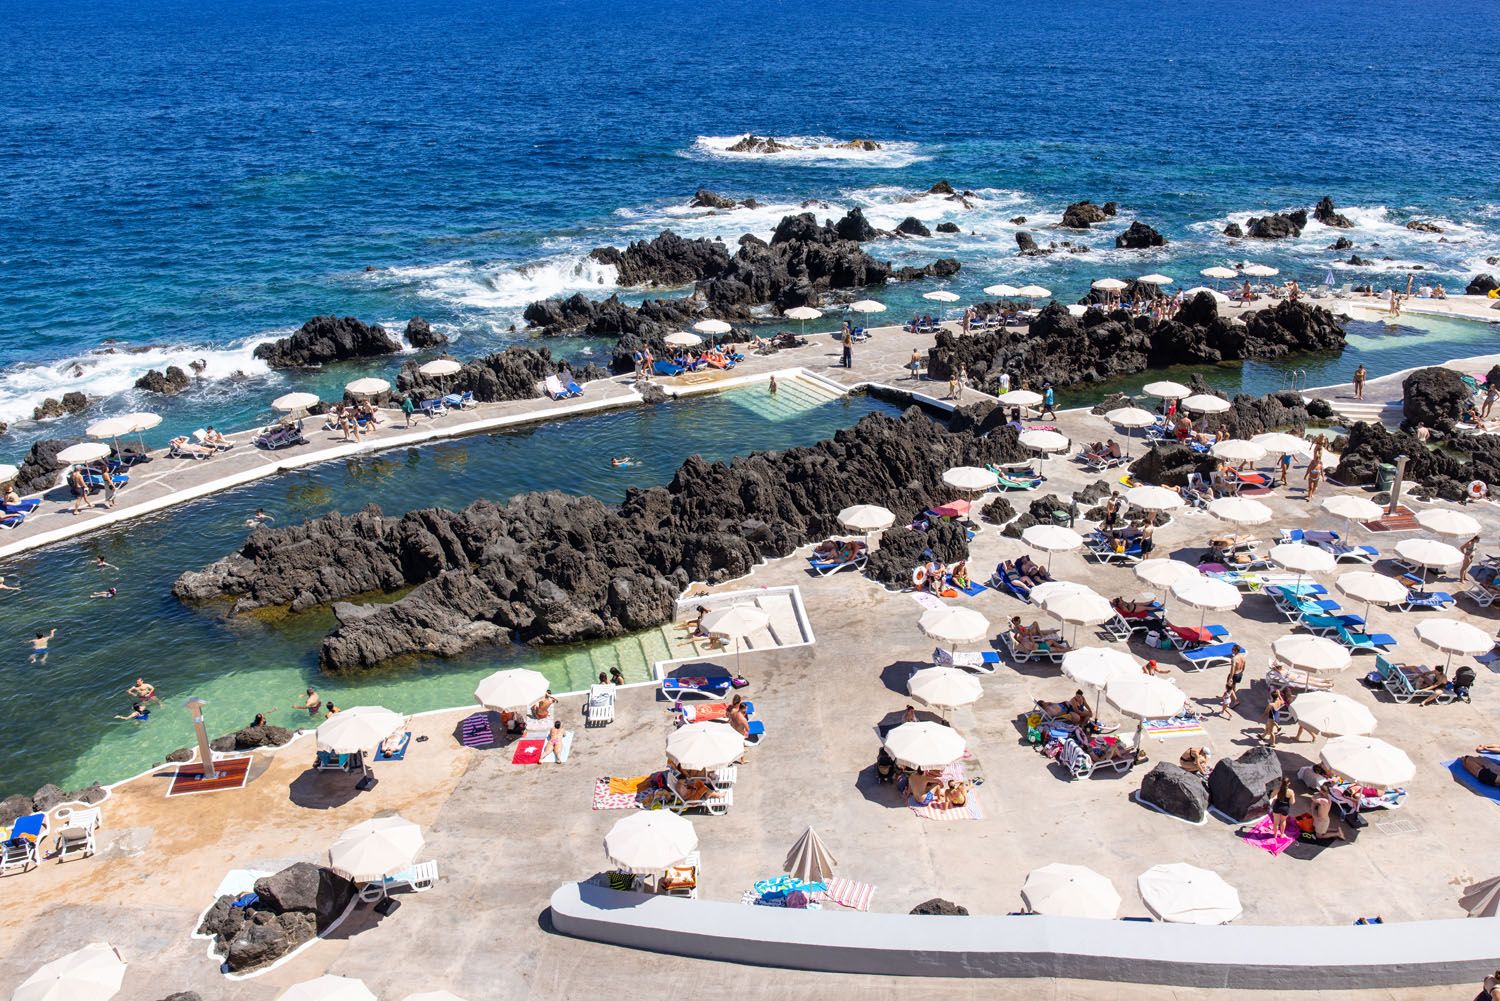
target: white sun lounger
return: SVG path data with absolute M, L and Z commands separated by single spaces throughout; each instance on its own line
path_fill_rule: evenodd
M 367 883 L 359 890 L 359 900 L 366 902 L 376 902 L 387 896 L 395 889 L 407 889 L 417 894 L 433 888 L 436 884 L 439 873 L 437 860 L 430 860 L 416 864 L 409 868 L 393 875 Z
M 599 727 L 606 726 L 615 720 L 615 695 L 614 686 L 606 684 L 595 684 L 590 686 L 588 700 L 585 706 L 585 715 L 586 727 Z

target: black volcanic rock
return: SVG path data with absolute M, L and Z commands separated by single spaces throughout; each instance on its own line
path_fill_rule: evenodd
M 695 193 L 689 203 L 691 207 L 700 208 L 723 209 L 734 209 L 740 204 L 733 199 L 722 195 L 709 189 L 700 187 Z
M 136 380 L 134 384 L 135 388 L 150 392 L 166 395 L 175 395 L 188 387 L 191 378 L 178 366 L 168 366 L 165 372 L 152 369 Z
M 623 251 L 610 247 L 595 248 L 590 255 L 595 261 L 618 268 L 620 285 L 642 287 L 660 286 L 673 287 L 686 285 L 720 276 L 728 266 L 730 252 L 721 242 L 705 239 L 685 239 L 668 230 L 649 241 L 634 241 Z
M 41 420 L 81 413 L 89 407 L 91 401 L 83 392 L 71 391 L 66 393 L 59 399 L 49 397 L 33 409 L 33 420 Z M 136 384 L 138 388 L 142 388 L 139 379 Z M 162 373 L 153 373 L 160 377 Z M 181 369 L 176 369 L 179 374 Z
M 1478 274 L 1471 279 L 1465 290 L 1466 295 L 1487 296 L 1489 292 L 1500 288 L 1500 283 L 1492 276 L 1488 274 Z
M 1418 484 L 1430 494 L 1451 501 L 1463 501 L 1468 482 L 1477 479 L 1487 484 L 1492 495 L 1500 489 L 1500 439 L 1492 436 L 1453 436 L 1448 439 L 1446 450 L 1429 448 L 1410 430 L 1391 431 L 1377 423 L 1357 422 L 1336 449 L 1340 456 L 1339 465 L 1329 473 L 1331 478 L 1348 485 L 1370 485 L 1375 482 L 1379 464 L 1393 463 L 1398 455 L 1407 455 L 1406 480 L 1409 484 Z
M 1429 221 L 1419 220 L 1412 219 L 1405 224 L 1405 228 L 1411 231 L 1440 234 L 1445 231 L 1438 225 Z
M 258 899 L 245 907 L 234 907 L 235 896 L 221 896 L 206 914 L 197 933 L 214 938 L 216 952 L 223 957 L 230 971 L 240 972 L 268 965 L 330 928 L 354 899 L 357 891 L 355 883 L 330 869 L 303 862 L 295 864 L 272 875 L 257 880 L 253 887 Z
M 1238 223 L 1230 222 L 1225 227 L 1222 234 L 1230 238 L 1244 238 L 1245 234 L 1243 229 Z
M 571 376 L 576 381 L 584 383 L 607 377 L 608 373 L 596 366 L 575 367 L 554 361 L 549 350 L 515 346 L 465 363 L 458 373 L 450 376 L 431 377 L 421 374 L 419 362 L 413 361 L 404 364 L 395 379 L 398 393 L 408 393 L 418 402 L 453 393 L 472 392 L 477 401 L 488 402 L 533 398 L 542 395 L 541 385 L 548 376 L 557 373 Z
M 55 439 L 44 439 L 34 443 L 20 466 L 14 485 L 18 494 L 25 495 L 46 491 L 57 484 L 61 473 L 68 465 L 57 459 L 57 453 L 76 443 L 75 441 Z
M 873 239 L 880 234 L 866 219 L 861 209 L 856 207 L 851 209 L 834 225 L 834 230 L 840 239 L 858 242 L 865 242 Z
M 1100 223 L 1113 214 L 1089 201 L 1081 201 L 1069 205 L 1065 210 L 1060 223 L 1063 228 L 1087 229 L 1093 224 Z
M 1307 222 L 1307 210 L 1297 210 L 1289 213 L 1276 213 L 1261 217 L 1252 217 L 1247 221 L 1245 232 L 1248 237 L 1259 239 L 1281 239 L 1299 236 Z
M 896 232 L 910 236 L 923 237 L 929 237 L 933 234 L 920 220 L 909 216 L 896 226 Z
M 1345 216 L 1337 212 L 1331 197 L 1325 195 L 1316 205 L 1313 210 L 1312 217 L 1326 226 L 1338 228 L 1353 228 L 1353 223 Z
M 1161 234 L 1152 227 L 1137 220 L 1133 222 L 1123 233 L 1116 237 L 1114 245 L 1118 248 L 1141 249 L 1163 246 L 1168 242 Z
M 873 416 L 811 447 L 748 456 L 724 465 L 690 457 L 667 486 L 631 491 L 617 508 L 591 497 L 549 493 L 524 494 L 503 503 L 480 500 L 457 512 L 426 508 L 392 519 L 371 508 L 354 515 L 334 514 L 298 525 L 254 530 L 238 553 L 178 580 L 173 591 L 185 602 L 230 596 L 236 612 L 273 606 L 302 610 L 376 592 L 406 591 L 400 599 L 351 615 L 341 610 L 338 627 L 323 642 L 320 661 L 326 671 L 358 670 L 420 652 L 449 653 L 508 634 L 533 643 L 558 643 L 616 636 L 668 622 L 677 596 L 691 580 L 719 582 L 745 574 L 759 562 L 838 531 L 837 512 L 852 503 L 883 503 L 904 523 L 950 490 L 940 480 L 947 467 L 1022 459 L 1012 431 L 981 438 L 972 432 L 950 432 L 914 410 L 899 419 Z M 883 546 L 896 544 L 904 529 L 887 533 Z M 927 533 L 929 544 L 945 537 Z
M 1041 252 L 1033 237 L 1028 232 L 1022 231 L 1018 231 L 1015 235 L 1015 240 L 1020 254 L 1025 255 L 1035 255 Z
M 1339 237 L 1330 245 L 1328 249 L 1337 251 L 1341 250 L 1350 249 L 1353 247 L 1352 241 L 1345 237 Z
M 935 183 L 928 189 L 927 194 L 953 195 L 957 193 L 950 183 L 945 178 Z
M 952 234 L 961 232 L 960 228 L 956 223 L 950 222 L 940 222 L 935 228 L 937 232 L 944 233 L 948 233 Z
M 408 322 L 405 329 L 405 338 L 408 344 L 419 350 L 443 345 L 448 343 L 448 337 L 434 330 L 426 320 L 419 316 L 414 316 Z
M 353 359 L 376 357 L 396 353 L 402 346 L 379 325 L 368 325 L 353 317 L 315 316 L 289 337 L 258 345 L 252 354 L 275 368 L 308 367 Z
M 1472 392 L 1459 373 L 1446 367 L 1429 367 L 1416 370 L 1403 378 L 1403 429 L 1414 430 L 1419 424 L 1441 431 L 1450 431 L 1455 421 L 1460 419 L 1464 405 L 1472 398 Z

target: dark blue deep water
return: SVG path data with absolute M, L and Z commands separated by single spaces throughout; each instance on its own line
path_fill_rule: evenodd
M 1250 257 L 1317 281 L 1340 256 L 1323 249 L 1338 234 L 1316 225 L 1290 244 L 1232 248 L 1218 233 L 1226 219 L 1333 197 L 1358 225 L 1349 235 L 1374 268 L 1335 268 L 1337 281 L 1403 282 L 1409 266 L 1422 263 L 1452 288 L 1500 251 L 1500 194 L 1493 110 L 1500 57 L 1468 5 L 1453 2 L 1277 5 L 1046 2 L 857 4 L 521 2 L 245 2 L 9 0 L 0 54 L 0 421 L 27 417 L 40 398 L 76 387 L 103 398 L 91 415 L 160 403 L 132 397 L 131 382 L 149 366 L 203 357 L 210 379 L 166 410 L 161 436 L 205 422 L 246 425 L 291 381 L 317 389 L 338 385 L 351 374 L 271 376 L 249 360 L 249 346 L 326 311 L 397 324 L 418 312 L 459 338 L 455 351 L 468 356 L 524 336 L 511 330 L 526 302 L 548 294 L 610 291 L 608 274 L 581 261 L 586 249 L 675 229 L 695 235 L 765 234 L 796 202 L 822 198 L 834 215 L 855 204 L 886 226 L 908 215 L 960 224 L 962 235 L 880 248 L 902 263 L 953 253 L 965 266 L 951 287 L 966 296 L 998 281 L 1037 282 L 1072 300 L 1095 278 L 1164 270 L 1189 283 L 1201 267 Z M 1027 261 L 1013 256 L 1017 214 L 1041 237 L 1068 202 L 1085 197 L 1122 206 L 1086 255 Z M 1473 329 L 1399 330 L 1356 326 L 1355 348 L 1375 373 L 1414 364 L 1430 349 L 1472 354 Z M 873 156 L 750 158 L 723 155 L 724 137 L 751 130 L 785 136 L 876 139 L 888 148 Z M 1173 241 L 1163 252 L 1116 253 L 1111 237 L 1136 217 L 1152 223 Z M 700 184 L 770 207 L 715 215 L 685 209 Z M 971 211 L 937 199 L 901 201 L 943 177 L 982 196 Z M 41 433 L 76 433 L 81 420 L 40 427 L 24 421 L 12 429 L 3 459 Z M 910 311 L 920 288 L 884 292 L 896 311 Z M 1443 237 L 1406 231 L 1411 216 L 1439 220 Z M 106 339 L 152 352 L 95 354 Z

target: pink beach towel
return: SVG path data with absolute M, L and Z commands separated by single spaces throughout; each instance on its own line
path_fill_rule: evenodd
M 597 811 L 635 809 L 639 804 L 640 796 L 636 793 L 610 793 L 610 778 L 606 776 L 597 779 L 594 789 L 592 803 L 592 809 Z
M 1272 827 L 1272 820 L 1269 813 L 1247 829 L 1240 836 L 1245 843 L 1263 850 L 1274 856 L 1281 854 L 1296 840 L 1296 834 L 1284 834 L 1280 837 L 1273 837 L 1271 833 Z M 1295 822 L 1289 818 L 1287 827 L 1287 831 L 1296 831 Z
M 847 908 L 859 911 L 868 911 L 876 888 L 874 885 L 859 882 L 841 877 L 834 877 L 827 881 L 828 890 L 823 895 L 826 899 Z

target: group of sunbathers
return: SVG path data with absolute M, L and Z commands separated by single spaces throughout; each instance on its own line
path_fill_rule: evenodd
M 731 349 L 722 349 L 714 347 L 701 352 L 680 351 L 670 360 L 676 365 L 689 371 L 697 371 L 706 367 L 721 369 L 731 368 L 738 362 L 744 360 L 744 355 Z
M 1062 637 L 1060 630 L 1056 628 L 1042 628 L 1036 620 L 1028 625 L 1023 623 L 1020 616 L 1012 616 L 1009 630 L 1014 642 L 1019 649 L 1026 652 L 1034 652 L 1045 642 L 1049 651 L 1054 653 L 1068 650 L 1071 646 Z
M 1000 567 L 1013 583 L 1029 589 L 1054 580 L 1048 570 L 1024 553 L 1013 561 L 1002 561 Z
M 842 540 L 830 539 L 818 545 L 813 551 L 813 556 L 821 562 L 836 563 L 848 563 L 866 554 L 867 546 L 863 541 L 855 540 Z
M 903 329 L 907 332 L 915 333 L 931 331 L 939 326 L 941 321 L 930 315 L 914 316 L 905 324 Z
M 358 440 L 361 435 L 374 431 L 383 420 L 377 408 L 367 400 L 362 400 L 357 404 L 335 404 L 328 411 L 324 429 L 342 431 L 344 441 Z
M 943 810 L 966 805 L 969 787 L 969 782 L 958 779 L 950 779 L 945 782 L 939 770 L 913 772 L 903 776 L 901 781 L 905 781 L 905 789 L 913 805 L 924 807 L 930 806 Z

